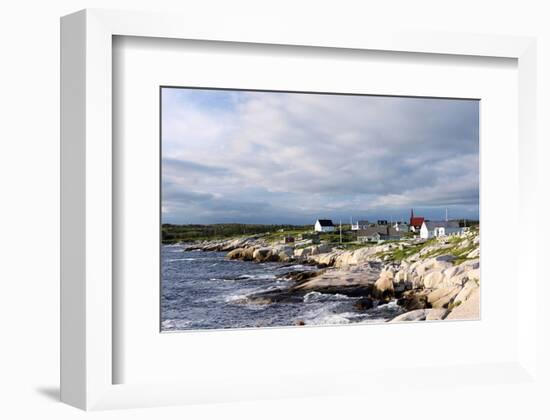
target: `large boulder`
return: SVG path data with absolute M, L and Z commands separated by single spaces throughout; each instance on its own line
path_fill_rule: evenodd
M 287 262 L 291 260 L 294 255 L 294 248 L 290 246 L 286 245 L 281 245 L 283 246 L 278 246 L 272 249 L 272 260 L 283 262 Z
M 339 254 L 338 253 L 330 252 L 331 253 L 327 253 L 319 254 L 316 259 L 317 263 L 320 264 L 327 266 L 331 266 L 335 264 L 334 263 Z
M 459 272 L 459 273 L 449 278 L 444 278 L 444 279 L 440 285 L 440 287 L 447 287 L 458 286 L 462 287 L 468 280 L 468 277 L 466 272 Z
M 417 275 L 422 276 L 427 274 L 432 271 L 443 271 L 453 266 L 452 262 L 453 256 L 443 255 L 435 258 L 431 258 L 424 260 L 419 261 L 411 265 L 411 269 L 415 271 Z
M 332 246 L 329 244 L 320 244 L 311 247 L 311 255 L 317 255 L 330 252 L 332 250 Z
M 453 266 L 444 270 L 443 273 L 446 278 L 451 278 L 462 273 L 464 271 L 464 267 L 460 266 Z
M 243 259 L 243 257 L 245 253 L 245 249 L 243 248 L 237 248 L 227 253 L 226 258 L 231 259 Z
M 444 271 L 445 270 L 433 270 L 429 272 L 423 277 L 423 284 L 425 288 L 430 288 L 428 289 L 436 288 L 442 283 L 445 278 Z
M 310 255 L 311 255 L 312 250 L 311 247 L 308 247 L 304 248 L 298 248 L 294 250 L 294 256 L 297 257 L 306 257 Z
M 365 298 L 361 298 L 357 300 L 354 304 L 355 308 L 360 311 L 364 311 L 373 308 L 374 304 L 373 300 L 367 297 Z
M 445 316 L 449 313 L 448 309 L 444 308 L 432 308 L 434 309 L 430 309 L 426 316 L 425 320 L 428 321 L 441 320 L 445 319 Z
M 424 309 L 428 308 L 427 295 L 425 294 L 414 293 L 406 292 L 397 302 L 398 305 L 404 308 L 409 311 L 420 309 Z
M 403 268 L 402 268 L 394 274 L 394 282 L 399 284 L 400 283 L 408 283 L 409 278 L 409 274 L 407 270 Z
M 428 313 L 429 313 L 430 309 L 417 309 L 400 315 L 392 319 L 390 322 L 416 321 L 421 321 L 425 320 Z
M 222 243 L 219 246 L 220 251 L 228 251 L 237 249 L 242 247 L 242 246 L 245 241 L 245 239 L 235 239 L 233 240 L 229 240 Z
M 255 249 L 253 253 L 253 259 L 256 261 L 261 262 L 270 260 L 272 256 L 272 249 L 268 247 L 264 247 L 256 249 Z
M 464 286 L 460 292 L 457 295 L 454 300 L 455 303 L 460 303 L 464 302 L 469 299 L 472 294 L 475 290 L 479 288 L 478 284 L 473 280 L 469 280 Z
M 458 306 L 454 307 L 451 312 L 447 315 L 446 320 L 475 320 L 480 318 L 480 291 L 479 287 L 473 290 L 471 294 L 465 302 L 461 302 Z
M 453 300 L 457 294 L 461 291 L 461 287 L 450 287 L 446 288 L 441 288 L 434 291 L 428 294 L 427 299 L 430 304 L 433 308 L 446 308 Z
M 294 247 L 287 245 L 284 245 L 276 247 L 276 251 L 279 253 L 284 253 L 289 256 L 293 256 L 294 251 Z
M 254 251 L 257 249 L 254 247 L 249 247 L 245 248 L 243 253 L 242 254 L 242 259 L 246 261 L 251 261 L 255 258 L 253 257 Z
M 394 293 L 393 278 L 393 273 L 390 271 L 382 271 L 379 278 L 375 283 L 373 293 L 375 297 L 379 299 L 386 300 L 393 297 Z
M 463 262 L 463 263 L 459 265 L 464 268 L 465 271 L 473 270 L 479 268 L 479 259 L 473 259 L 471 260 L 467 260 Z

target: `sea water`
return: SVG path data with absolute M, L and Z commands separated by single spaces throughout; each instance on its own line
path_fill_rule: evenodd
M 162 245 L 161 252 L 161 331 L 294 326 L 299 324 L 312 325 L 325 325 L 373 322 L 381 322 L 396 316 L 403 311 L 393 302 L 365 311 L 356 310 L 354 304 L 360 297 L 348 297 L 342 294 L 326 294 L 312 291 L 289 302 L 277 302 L 269 304 L 246 303 L 246 297 L 259 292 L 287 289 L 293 285 L 293 281 L 284 279 L 285 274 L 294 271 L 312 270 L 316 268 L 298 264 L 287 264 L 271 262 L 261 263 L 225 259 L 226 252 L 186 251 L 183 245 Z

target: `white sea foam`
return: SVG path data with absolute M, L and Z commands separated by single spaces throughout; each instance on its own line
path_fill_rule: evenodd
M 400 309 L 399 305 L 397 304 L 397 300 L 395 299 L 388 302 L 388 303 L 377 306 L 377 309 L 384 309 L 395 310 Z
M 194 261 L 198 259 L 199 258 L 176 258 L 174 259 L 167 259 L 166 262 L 184 261 Z
M 303 302 L 306 303 L 319 302 L 339 300 L 346 300 L 350 297 L 340 294 L 326 294 L 315 291 L 306 293 L 303 298 Z
M 241 294 L 233 294 L 235 295 L 230 295 L 225 298 L 225 302 L 229 303 L 233 302 L 240 301 L 247 299 L 247 295 Z
M 260 280 L 275 279 L 276 277 L 272 274 L 245 274 L 238 276 L 237 279 L 242 280 L 252 279 L 253 280 Z

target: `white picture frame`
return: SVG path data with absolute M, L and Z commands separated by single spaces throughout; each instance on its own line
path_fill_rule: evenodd
M 461 34 L 377 33 L 364 32 L 361 37 L 326 37 L 321 33 L 285 34 L 269 32 L 248 34 L 240 28 L 209 26 L 206 21 L 188 22 L 181 16 L 157 13 L 93 10 L 86 10 L 61 18 L 62 94 L 62 186 L 61 373 L 61 397 L 64 402 L 83 409 L 96 409 L 181 404 L 201 401 L 200 395 L 191 400 L 185 397 L 189 390 L 185 385 L 113 384 L 112 215 L 113 208 L 112 191 L 112 55 L 113 35 L 303 46 L 314 47 L 511 58 L 518 60 L 519 86 L 519 143 L 520 189 L 519 218 L 526 216 L 536 207 L 536 167 L 529 164 L 529 155 L 535 151 L 537 142 L 535 120 L 537 105 L 536 87 L 537 47 L 535 38 Z M 537 308 L 529 298 L 542 280 L 533 259 L 520 249 L 519 261 L 529 261 L 523 272 L 525 288 L 518 290 L 518 359 L 507 364 L 477 366 L 475 371 L 482 371 L 477 381 L 495 374 L 513 383 L 531 382 L 537 384 L 540 379 L 536 356 L 539 346 L 537 339 Z M 453 366 L 433 366 L 426 375 L 433 379 L 456 374 Z M 310 395 L 297 386 L 277 390 L 275 397 Z M 255 384 L 240 383 L 235 384 L 252 398 L 263 398 L 262 393 L 255 393 Z M 335 383 L 355 383 L 354 375 L 344 372 Z M 383 372 L 359 391 L 383 382 Z M 469 384 L 471 379 L 458 377 L 457 383 Z M 316 393 L 332 394 L 330 389 L 316 389 Z M 241 398 L 236 393 L 221 401 Z

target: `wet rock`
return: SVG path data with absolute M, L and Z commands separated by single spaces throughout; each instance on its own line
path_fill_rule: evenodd
M 271 259 L 272 255 L 272 249 L 268 247 L 257 248 L 253 253 L 253 259 L 256 261 L 261 262 L 268 261 Z
M 370 298 L 361 298 L 354 303 L 354 306 L 357 310 L 362 311 L 368 310 L 373 308 L 374 304 L 373 300 Z
M 402 307 L 409 311 L 421 309 L 425 309 L 429 306 L 426 295 L 414 293 L 405 293 L 399 300 L 398 298 L 397 304 Z
M 377 281 L 375 282 L 374 287 L 373 293 L 376 298 L 383 300 L 388 300 L 394 296 L 393 275 L 387 274 L 390 272 L 384 271 L 381 275 Z
M 245 249 L 243 248 L 238 248 L 228 252 L 228 254 L 226 256 L 227 259 L 242 259 L 244 255 L 245 251 Z

